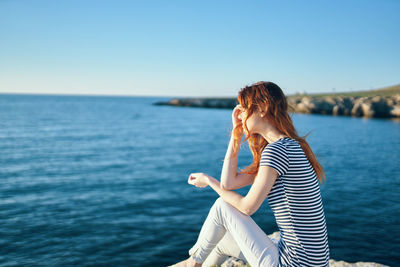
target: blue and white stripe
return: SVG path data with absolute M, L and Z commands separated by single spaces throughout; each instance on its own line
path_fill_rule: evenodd
M 300 145 L 297 141 L 288 137 L 285 137 L 267 145 L 262 152 L 260 162 L 260 166 L 269 166 L 275 169 L 278 173 L 277 179 L 268 196 L 268 202 L 274 214 L 280 232 L 281 238 L 278 244 L 280 256 L 280 266 L 329 266 L 329 253 L 328 238 L 325 218 L 318 180 L 317 176 Z

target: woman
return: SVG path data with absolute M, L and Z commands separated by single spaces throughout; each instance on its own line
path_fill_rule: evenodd
M 205 173 L 191 173 L 187 182 L 197 187 L 211 186 L 220 196 L 211 208 L 199 234 L 197 242 L 189 251 L 190 258 L 173 265 L 177 267 L 220 265 L 229 256 L 240 258 L 248 262 L 252 267 L 261 266 L 329 266 L 329 249 L 325 217 L 320 192 L 319 184 L 325 177 L 324 171 L 304 137 L 299 137 L 288 112 L 288 106 L 286 98 L 280 87 L 272 82 L 259 82 L 240 90 L 237 98 L 239 103 L 234 109 L 232 115 L 233 129 L 222 169 L 221 182 Z M 280 233 L 279 242 L 268 237 L 250 216 L 258 209 L 267 197 L 269 205 L 273 211 Z M 238 152 L 244 132 L 253 156 L 253 163 L 237 174 Z M 232 190 L 252 184 L 245 198 Z

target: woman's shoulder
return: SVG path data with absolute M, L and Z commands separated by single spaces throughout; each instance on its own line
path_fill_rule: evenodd
M 288 137 L 284 137 L 278 140 L 273 143 L 270 144 L 272 145 L 283 146 L 287 147 L 288 145 L 292 147 L 294 146 L 299 147 L 300 147 L 300 143 L 295 139 Z
M 271 147 L 279 149 L 280 148 L 287 148 L 285 147 L 289 144 L 296 143 L 298 142 L 296 140 L 289 137 L 283 137 L 271 143 L 268 143 L 266 147 L 264 148 L 270 147 L 271 149 Z
M 262 152 L 262 156 L 263 155 L 271 153 L 275 154 L 276 153 L 281 155 L 286 154 L 287 146 L 292 141 L 290 140 L 293 140 L 288 137 L 283 137 L 271 143 L 268 143 L 264 148 Z
M 288 137 L 284 137 L 279 139 L 274 142 L 267 144 L 263 150 L 262 153 L 263 154 L 267 153 L 271 151 L 275 151 L 282 154 L 286 154 L 297 151 L 302 150 L 302 149 L 298 141 L 292 138 Z

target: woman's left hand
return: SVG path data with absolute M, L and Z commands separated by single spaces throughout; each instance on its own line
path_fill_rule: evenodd
M 193 185 L 197 187 L 206 187 L 208 186 L 209 176 L 203 173 L 191 173 L 188 179 L 188 183 Z

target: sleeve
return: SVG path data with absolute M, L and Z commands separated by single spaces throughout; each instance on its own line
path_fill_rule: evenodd
M 271 145 L 267 145 L 262 152 L 260 162 L 260 166 L 268 166 L 273 168 L 277 171 L 279 176 L 285 175 L 289 167 L 289 159 L 287 154 L 286 147 L 277 144 L 273 144 Z

